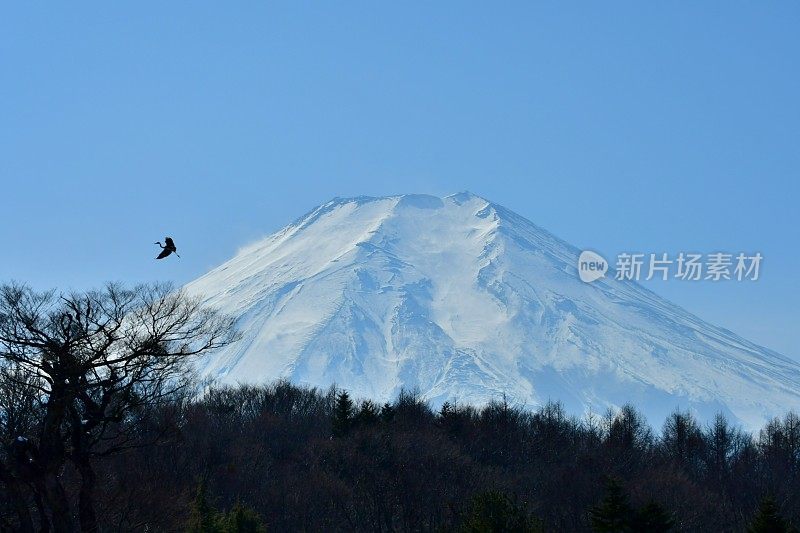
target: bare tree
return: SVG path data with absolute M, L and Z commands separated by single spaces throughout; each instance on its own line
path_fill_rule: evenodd
M 8 445 L 0 447 L 0 484 L 5 490 L 6 506 L 16 517 L 20 531 L 33 532 L 33 521 L 30 514 L 28 493 L 24 476 L 28 461 L 25 460 L 27 439 L 21 436 L 31 434 L 36 425 L 41 406 L 37 396 L 34 392 L 35 386 L 39 385 L 37 377 L 28 375 L 21 369 L 7 366 L 0 366 L 0 438 Z M 19 465 L 14 471 L 10 467 L 10 458 L 16 458 Z M 45 516 L 39 519 L 42 525 L 50 523 Z M 42 530 L 49 529 L 45 525 Z
M 54 291 L 39 293 L 23 285 L 12 284 L 0 287 L 0 363 L 4 368 L 3 381 L 16 389 L 23 405 L 40 405 L 35 421 L 13 427 L 7 424 L 11 439 L 6 448 L 12 451 L 0 458 L 0 482 L 7 477 L 7 489 L 13 493 L 14 483 L 28 483 L 46 513 L 40 520 L 50 520 L 55 531 L 73 531 L 75 527 L 72 511 L 60 475 L 68 461 L 80 475 L 78 495 L 78 523 L 82 531 L 98 531 L 94 500 L 96 478 L 92 458 L 117 452 L 129 445 L 130 432 L 138 430 L 137 418 L 146 415 L 148 409 L 187 388 L 191 358 L 233 342 L 236 337 L 232 320 L 202 305 L 200 299 L 190 297 L 166 284 L 144 285 L 129 289 L 111 283 L 102 290 L 58 296 Z

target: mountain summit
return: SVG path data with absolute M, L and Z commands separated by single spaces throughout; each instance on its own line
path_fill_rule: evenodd
M 588 284 L 580 281 L 576 268 L 579 251 L 521 216 L 466 191 L 444 198 L 422 195 L 336 199 L 318 207 L 280 231 L 240 251 L 234 258 L 187 285 L 188 292 L 204 295 L 208 303 L 236 317 L 244 339 L 202 361 L 201 372 L 224 382 L 256 382 L 285 378 L 297 383 L 324 387 L 335 384 L 358 396 L 388 400 L 403 388 L 416 389 L 435 405 L 448 400 L 479 404 L 506 396 L 511 402 L 529 405 L 560 399 L 572 413 L 597 412 L 631 401 L 658 425 L 674 408 L 691 409 L 703 420 L 720 412 L 752 429 L 766 419 L 800 407 L 800 364 L 709 324 L 634 283 L 607 278 Z

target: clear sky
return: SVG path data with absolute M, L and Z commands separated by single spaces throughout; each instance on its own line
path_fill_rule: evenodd
M 650 283 L 649 287 L 710 321 L 790 356 L 800 358 L 798 206 L 800 160 L 800 2 L 426 2 L 222 3 L 218 2 L 52 3 L 11 2 L 0 10 L 0 281 L 22 280 L 36 287 L 87 288 L 111 279 L 129 283 L 166 278 L 182 284 L 229 258 L 238 248 L 277 229 L 333 196 L 380 195 L 413 192 L 443 195 L 466 189 L 509 207 L 575 245 L 611 256 L 619 252 L 759 251 L 765 256 L 760 280 L 754 283 Z M 156 262 L 154 241 L 173 235 L 183 258 Z

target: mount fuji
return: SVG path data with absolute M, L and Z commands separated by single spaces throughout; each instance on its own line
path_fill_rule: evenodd
M 260 382 L 285 378 L 295 383 L 323 387 L 335 384 L 357 396 L 382 401 L 392 399 L 402 388 L 415 389 L 435 406 L 448 400 L 479 405 L 504 396 L 512 403 L 531 406 L 558 399 L 574 414 L 601 413 L 630 401 L 657 425 L 675 408 L 690 409 L 703 421 L 720 412 L 749 429 L 760 427 L 768 418 L 800 409 L 800 364 L 704 321 L 633 282 L 614 280 L 613 273 L 592 283 L 583 283 L 576 272 L 579 250 L 513 212 L 468 192 L 443 198 L 421 195 L 335 199 L 318 207 L 285 228 L 241 250 L 234 258 L 185 286 L 187 293 L 201 295 L 207 304 L 235 317 L 243 339 L 205 358 L 198 364 L 201 373 L 225 383 Z

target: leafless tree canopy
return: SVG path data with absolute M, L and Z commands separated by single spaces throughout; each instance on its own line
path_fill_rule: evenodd
M 80 474 L 79 524 L 82 530 L 97 530 L 93 501 L 94 479 L 92 456 L 110 454 L 125 448 L 136 425 L 127 422 L 183 390 L 189 382 L 192 357 L 234 342 L 236 334 L 231 320 L 167 284 L 143 285 L 130 289 L 111 283 L 102 290 L 61 295 L 53 291 L 39 293 L 22 284 L 0 286 L 0 377 L 3 436 L 11 440 L 0 460 L 0 475 L 9 485 L 33 486 L 41 523 L 51 523 L 54 530 L 73 531 L 73 514 L 58 476 L 68 461 Z M 19 493 L 19 518 L 22 525 L 33 523 L 26 515 L 24 497 Z
M 47 385 L 43 392 L 49 392 L 72 377 L 97 382 L 119 379 L 124 382 L 159 369 L 171 369 L 176 361 L 228 344 L 233 338 L 232 321 L 201 305 L 200 300 L 172 290 L 170 285 L 160 284 L 127 289 L 111 283 L 104 290 L 58 297 L 54 292 L 36 293 L 26 286 L 10 285 L 0 287 L 0 356 L 46 381 Z

